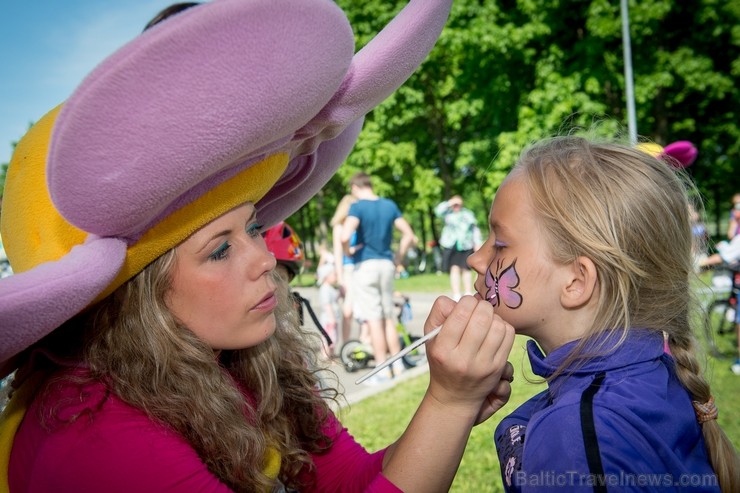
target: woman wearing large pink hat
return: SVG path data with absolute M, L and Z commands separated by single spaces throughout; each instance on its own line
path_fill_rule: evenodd
M 490 416 L 508 399 L 511 368 L 506 362 L 514 331 L 493 314 L 490 304 L 470 297 L 457 304 L 442 298 L 433 308 L 424 330 L 445 326 L 429 347 L 431 374 L 429 388 L 408 428 L 393 445 L 369 454 L 343 429 L 323 398 L 337 392 L 320 388 L 312 363 L 313 343 L 299 329 L 260 232 L 293 213 L 323 186 L 351 151 L 364 115 L 402 84 L 432 49 L 449 12 L 450 0 L 412 0 L 376 38 L 355 55 L 352 31 L 343 12 L 330 0 L 216 0 L 187 9 L 153 27 L 103 61 L 64 103 L 44 116 L 17 145 L 8 173 L 2 213 L 2 238 L 15 275 L 0 281 L 0 359 L 3 375 L 15 370 L 14 391 L 0 423 L 0 491 L 40 492 L 131 491 L 184 492 L 269 491 L 446 491 L 452 481 L 471 427 Z

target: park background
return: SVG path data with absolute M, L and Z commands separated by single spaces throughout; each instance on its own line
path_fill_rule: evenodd
M 455 0 L 449 20 L 433 52 L 406 84 L 368 116 L 353 153 L 324 189 L 289 220 L 306 244 L 309 272 L 301 277 L 312 284 L 310 265 L 316 261 L 320 244 L 329 239 L 328 222 L 352 174 L 361 170 L 373 175 L 376 192 L 397 202 L 418 235 L 423 256 L 429 242 L 437 240 L 441 227 L 431 208 L 454 193 L 462 195 L 486 234 L 486 220 L 492 197 L 523 146 L 538 138 L 586 129 L 601 136 L 627 138 L 627 110 L 620 1 L 614 0 Z M 721 240 L 732 194 L 740 191 L 740 2 L 721 0 L 645 0 L 628 2 L 637 132 L 643 139 L 663 145 L 680 140 L 689 140 L 698 148 L 698 159 L 687 171 L 697 185 L 706 208 L 704 217 L 713 240 Z M 410 418 L 427 384 L 425 374 L 343 410 L 345 423 L 364 446 L 375 450 L 396 438 Z M 503 412 L 474 430 L 452 491 L 502 491 L 491 433 Z M 336 0 L 351 20 L 359 49 L 405 5 L 405 0 Z M 728 361 L 707 357 L 707 369 L 720 409 L 720 421 L 737 447 L 740 442 L 738 379 L 727 370 Z M 526 382 L 527 366 L 521 343 L 511 356 L 519 374 L 508 410 L 539 390 L 542 384 Z M 449 288 L 446 276 L 412 271 L 412 277 L 398 281 L 398 288 L 407 292 L 422 289 L 443 293 Z M 8 145 L 14 147 L 21 135 L 6 135 Z M 8 162 L 0 163 L 0 185 Z M 42 115 L 28 114 L 29 124 Z
M 604 136 L 628 137 L 622 27 L 619 0 L 554 1 L 550 0 L 455 0 L 447 25 L 427 61 L 393 96 L 369 114 L 355 149 L 328 186 L 290 220 L 307 243 L 309 258 L 317 255 L 314 246 L 328 235 L 327 223 L 352 174 L 361 169 L 373 176 L 377 194 L 394 199 L 414 228 L 422 246 L 437 239 L 440 229 L 431 210 L 439 201 L 458 193 L 485 227 L 492 197 L 523 146 L 535 139 L 583 128 Z M 705 221 L 716 240 L 730 208 L 730 196 L 740 190 L 740 2 L 705 0 L 628 2 L 637 131 L 642 138 L 663 145 L 687 139 L 698 147 L 698 160 L 687 170 L 698 186 L 706 206 Z M 368 41 L 407 2 L 378 0 L 360 1 L 339 0 L 355 30 L 358 48 Z

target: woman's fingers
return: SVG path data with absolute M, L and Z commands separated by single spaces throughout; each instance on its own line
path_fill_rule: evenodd
M 441 324 L 443 329 L 436 338 L 428 342 L 427 352 L 431 371 L 430 389 L 438 400 L 455 407 L 468 407 L 484 419 L 506 402 L 510 392 L 509 380 L 513 377 L 513 367 L 507 361 L 514 339 L 514 329 L 495 314 L 490 303 L 471 297 L 463 297 L 457 304 L 445 297 L 437 300 L 427 321 L 426 332 Z
M 425 323 L 424 328 L 425 334 L 433 330 L 437 327 L 443 325 L 454 309 L 457 304 L 451 299 L 445 296 L 440 296 L 435 300 Z

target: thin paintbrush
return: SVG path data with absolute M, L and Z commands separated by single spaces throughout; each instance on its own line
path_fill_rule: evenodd
M 381 364 L 375 367 L 375 369 L 357 380 L 355 383 L 360 384 L 369 378 L 415 349 L 419 346 L 437 335 L 441 330 L 443 326 L 439 326 L 428 333 L 386 360 Z

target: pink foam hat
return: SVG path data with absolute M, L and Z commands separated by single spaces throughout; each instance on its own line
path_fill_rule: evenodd
M 451 0 L 413 0 L 365 47 L 355 54 L 353 33 L 344 13 L 330 0 L 214 0 L 189 9 L 149 29 L 106 59 L 86 77 L 67 101 L 44 116 L 18 144 L 8 171 L 2 214 L 2 238 L 15 275 L 0 281 L 0 362 L 6 372 L 13 367 L 10 359 L 86 308 L 111 293 L 149 263 L 213 219 L 244 202 L 255 202 L 259 219 L 268 227 L 293 213 L 323 187 L 350 152 L 362 126 L 363 116 L 400 86 L 424 60 L 440 34 L 449 13 Z

